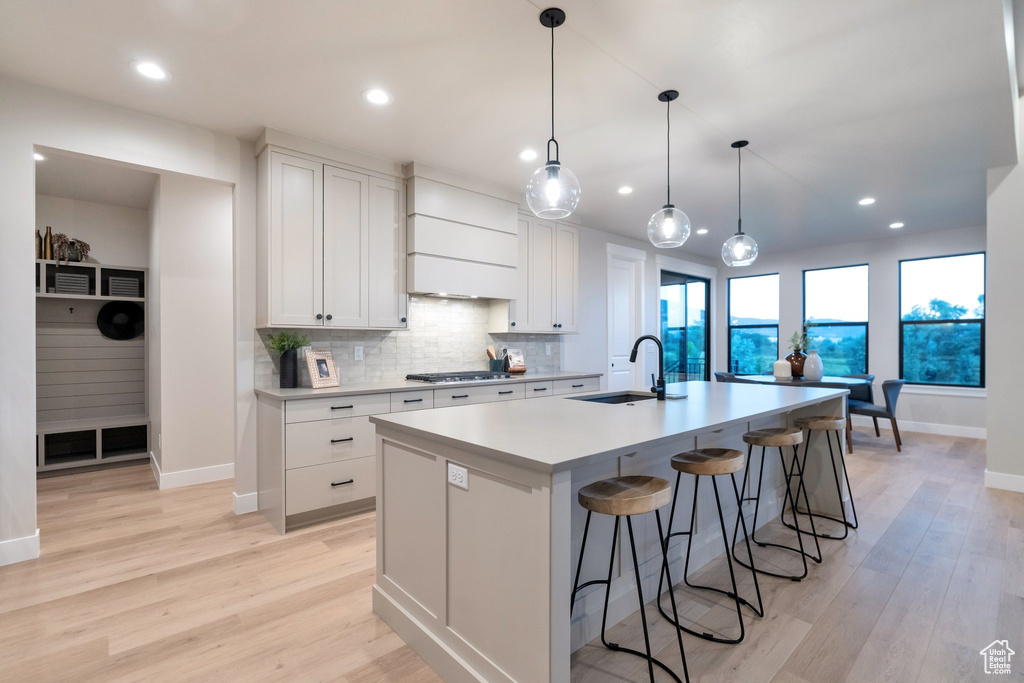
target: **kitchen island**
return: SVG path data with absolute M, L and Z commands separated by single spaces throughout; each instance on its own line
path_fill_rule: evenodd
M 371 417 L 377 432 L 377 571 L 373 609 L 447 681 L 569 681 L 571 653 L 599 634 L 604 592 L 600 585 L 581 593 L 570 623 L 570 592 L 586 513 L 575 503 L 578 488 L 607 477 L 644 474 L 675 480 L 668 461 L 672 455 L 691 448 L 718 446 L 742 448 L 742 434 L 751 429 L 790 425 L 801 415 L 845 415 L 846 390 L 690 382 L 668 386 L 668 394 L 688 394 L 687 400 L 640 400 L 619 404 L 589 402 L 583 395 Z M 712 501 L 700 496 L 691 571 L 723 552 Z M 659 542 L 652 515 L 635 522 L 644 594 L 654 596 L 660 567 Z M 637 609 L 632 567 L 619 550 L 611 591 L 609 627 Z M 605 574 L 613 520 L 598 517 L 592 522 L 582 581 Z M 785 488 L 777 453 L 768 455 L 759 525 L 778 515 Z M 829 457 L 823 441 L 812 443 L 807 475 L 812 491 L 825 474 L 820 465 Z M 679 542 L 670 549 L 674 575 L 682 577 Z M 693 484 L 684 476 L 680 495 L 688 502 Z M 734 520 L 735 503 L 725 509 Z M 680 522 L 688 525 L 686 505 Z

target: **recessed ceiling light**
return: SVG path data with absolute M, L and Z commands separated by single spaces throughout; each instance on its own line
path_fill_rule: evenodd
M 864 206 L 874 204 L 876 200 L 870 197 L 866 197 L 860 200 L 859 200 L 858 204 Z
M 470 298 L 473 299 L 477 299 L 478 297 L 478 295 L 470 295 Z
M 705 228 L 699 228 L 696 232 L 696 234 L 701 235 L 707 234 L 709 229 Z
M 363 97 L 369 102 L 373 104 L 380 105 L 388 104 L 392 99 L 391 95 L 387 92 L 378 88 L 372 88 L 367 90 L 363 91 Z
M 629 186 L 623 186 L 618 189 L 618 193 L 623 195 L 627 195 L 632 193 L 633 192 L 633 188 Z
M 155 80 L 165 80 L 169 78 L 168 72 L 158 65 L 152 62 L 144 61 L 136 61 L 131 64 L 134 69 L 140 74 L 148 78 Z
M 536 151 L 531 149 L 525 149 L 520 152 L 518 156 L 520 160 L 525 161 L 532 161 L 536 159 L 538 155 Z
M 444 292 L 440 292 L 438 295 L 442 297 L 444 297 L 448 296 L 448 294 Z
M 36 161 L 44 161 L 46 158 L 42 154 L 38 153 L 33 154 L 35 162 Z
M 896 229 L 904 227 L 904 223 L 900 222 L 896 222 L 889 225 L 890 229 Z

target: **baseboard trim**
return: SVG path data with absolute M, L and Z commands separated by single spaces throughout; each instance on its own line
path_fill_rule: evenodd
M 162 490 L 234 478 L 234 464 L 232 463 L 172 472 L 163 472 L 151 452 L 151 464 L 158 486 Z
M 8 565 L 38 558 L 40 555 L 40 534 L 39 529 L 36 529 L 35 534 L 30 536 L 0 541 L 0 566 Z
M 985 486 L 991 488 L 1006 490 L 1015 492 L 1024 493 L 1024 476 L 1006 473 L 994 472 L 986 468 L 985 473 Z
M 928 434 L 980 439 L 987 440 L 987 428 L 981 427 L 973 427 L 902 420 L 898 420 L 897 424 L 901 432 L 914 432 Z M 854 415 L 851 420 L 854 427 L 864 427 L 873 430 L 873 424 L 870 416 Z M 888 420 L 879 418 L 879 426 L 882 431 L 890 430 Z
M 233 492 L 233 507 L 235 515 L 240 515 L 258 511 L 258 501 L 256 492 L 244 494 L 240 494 Z

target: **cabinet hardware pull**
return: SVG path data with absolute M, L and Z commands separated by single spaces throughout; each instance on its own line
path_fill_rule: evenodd
M 321 320 L 323 317 L 323 315 L 319 313 L 315 315 L 317 320 Z
M 453 396 L 450 398 L 456 399 L 463 398 L 467 398 L 470 396 L 467 394 L 463 395 L 451 395 Z
M 329 321 L 333 319 L 333 317 L 331 314 L 327 314 L 325 319 Z
M 405 323 L 407 322 L 407 318 L 406 317 L 402 317 L 400 321 L 403 323 Z
M 336 487 L 354 483 L 354 479 L 349 479 L 349 480 L 338 482 L 332 482 L 331 485 L 332 487 Z
M 335 410 L 351 409 L 355 406 L 351 405 L 348 405 L 344 406 L 332 406 L 331 409 L 332 411 Z
M 516 322 L 514 321 L 512 321 L 511 324 L 512 327 L 516 326 Z
M 345 442 L 349 442 L 354 440 L 354 437 L 346 437 L 348 438 L 336 439 L 331 439 L 332 444 Z
M 547 389 L 547 387 L 542 387 L 540 388 L 535 388 L 532 390 L 537 391 L 546 391 Z
M 574 384 L 573 383 L 572 388 L 580 388 L 584 387 L 584 384 Z
M 421 398 L 417 398 L 419 399 L 406 399 L 405 398 L 404 403 L 408 404 L 411 403 L 416 403 L 421 402 L 425 399 Z
M 498 394 L 500 395 L 504 395 L 513 394 L 514 392 L 513 390 L 510 390 L 506 391 L 499 391 Z

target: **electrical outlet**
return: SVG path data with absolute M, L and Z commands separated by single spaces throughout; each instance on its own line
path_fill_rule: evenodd
M 549 357 L 552 353 L 552 344 L 550 343 L 545 343 L 545 354 Z
M 162 450 L 162 433 L 158 433 L 157 438 L 158 443 L 157 446 L 158 450 Z
M 363 360 L 363 346 L 354 346 L 354 360 L 359 361 Z
M 466 468 L 450 462 L 448 464 L 448 483 L 464 490 L 468 490 L 468 472 Z

